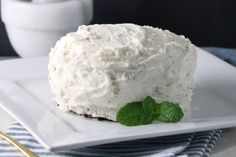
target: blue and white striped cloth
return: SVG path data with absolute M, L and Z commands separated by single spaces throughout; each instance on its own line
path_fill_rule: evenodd
M 109 157 L 138 156 L 147 156 L 164 157 L 183 156 L 208 157 L 215 143 L 219 137 L 222 131 L 220 130 L 214 130 L 202 132 L 170 136 L 161 137 L 129 141 L 109 144 L 83 148 L 67 151 L 54 152 L 50 152 L 44 149 L 27 130 L 18 123 L 14 123 L 9 129 L 6 133 L 15 139 L 19 142 L 24 145 L 33 152 L 41 157 L 104 157 Z M 23 155 L 15 148 L 10 144 L 4 140 L 0 140 L 0 157 L 23 157 Z
M 221 134 L 222 130 L 214 130 L 202 132 L 162 137 L 146 139 L 115 143 L 84 148 L 79 148 L 81 149 L 59 152 L 49 152 L 42 147 L 31 135 L 27 130 L 18 123 L 16 123 L 11 126 L 7 132 L 7 134 L 14 138 L 28 148 L 33 152 L 42 157 L 84 157 L 88 156 L 95 157 L 108 157 L 137 156 L 145 156 L 166 157 L 181 156 L 208 157 L 217 140 Z M 215 55 L 229 63 L 236 66 L 236 49 L 214 48 L 203 48 Z M 0 157 L 22 157 L 22 155 L 13 147 L 8 143 L 6 141 L 0 140 Z

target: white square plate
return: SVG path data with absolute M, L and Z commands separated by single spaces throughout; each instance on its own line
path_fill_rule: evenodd
M 192 114 L 190 118 L 176 124 L 163 124 L 159 123 L 142 126 L 132 127 L 126 127 L 114 122 L 102 121 L 98 121 L 94 119 L 88 119 L 69 113 L 65 113 L 60 111 L 53 102 L 51 98 L 47 78 L 47 65 L 48 59 L 47 57 L 27 59 L 19 59 L 0 62 L 0 106 L 15 118 L 30 131 L 31 134 L 46 148 L 52 150 L 62 150 L 74 148 L 127 140 L 176 134 L 207 130 L 211 129 L 231 127 L 236 126 L 236 68 L 230 65 L 208 53 L 198 48 L 198 65 L 195 79 L 196 87 L 191 105 L 192 107 Z

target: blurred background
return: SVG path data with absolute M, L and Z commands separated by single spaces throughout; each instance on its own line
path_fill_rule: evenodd
M 180 0 L 176 1 L 172 0 L 127 0 L 123 1 L 119 0 L 94 0 L 94 6 L 93 4 L 94 14 L 91 23 L 134 23 L 142 25 L 149 25 L 169 30 L 178 34 L 182 34 L 189 38 L 196 46 L 210 46 L 219 47 L 236 48 L 236 0 L 200 0 L 196 1 L 184 0 Z M 17 55 L 10 43 L 2 20 L 0 23 L 0 56 L 13 56 Z

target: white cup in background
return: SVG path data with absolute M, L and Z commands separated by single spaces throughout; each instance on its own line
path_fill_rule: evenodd
M 54 46 L 55 42 L 62 36 L 69 32 L 76 31 L 79 25 L 87 24 L 91 21 L 93 14 L 93 0 L 57 0 L 46 3 L 35 3 L 27 1 L 19 0 L 1 0 L 1 14 L 2 20 L 5 24 L 6 29 L 11 43 L 16 52 L 22 57 L 27 57 L 44 56 L 49 54 L 50 48 Z

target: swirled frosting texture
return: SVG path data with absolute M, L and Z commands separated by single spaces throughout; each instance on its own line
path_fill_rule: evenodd
M 166 30 L 145 26 L 140 26 L 132 24 L 108 24 L 104 25 L 98 25 L 80 26 L 77 32 L 70 33 L 60 39 L 50 53 L 49 58 L 49 81 L 54 100 L 58 103 L 63 110 L 73 111 L 79 114 L 86 114 L 95 117 L 103 117 L 111 120 L 115 120 L 117 111 L 128 102 L 140 101 L 147 96 L 151 96 L 158 101 L 168 100 L 178 103 L 186 112 L 189 108 L 193 89 L 193 76 L 196 66 L 196 56 L 195 47 L 183 36 L 179 36 Z

